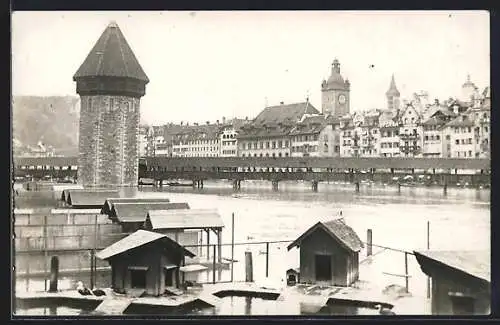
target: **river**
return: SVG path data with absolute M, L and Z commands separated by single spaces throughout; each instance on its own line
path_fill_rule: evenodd
M 361 184 L 360 191 L 356 193 L 352 184 L 332 183 L 319 183 L 318 193 L 312 191 L 309 182 L 280 182 L 278 191 L 273 191 L 269 182 L 253 181 L 242 182 L 241 190 L 234 192 L 229 181 L 205 182 L 203 189 L 187 187 L 166 187 L 159 189 L 144 187 L 132 195 L 143 197 L 168 197 L 171 202 L 188 202 L 192 209 L 217 209 L 225 224 L 222 243 L 231 244 L 231 214 L 235 215 L 235 242 L 247 242 L 293 240 L 318 221 L 325 221 L 339 217 L 340 210 L 347 224 L 354 229 L 365 242 L 367 229 L 373 229 L 373 244 L 410 251 L 427 249 L 427 220 L 430 225 L 430 248 L 434 250 L 490 250 L 490 190 L 449 188 L 446 195 L 440 187 L 431 188 L 403 187 L 399 193 L 397 187 L 371 184 Z M 265 277 L 265 244 L 236 246 L 235 253 L 234 280 L 244 281 L 244 251 L 250 249 L 254 254 L 254 280 L 283 285 L 286 269 L 299 266 L 298 249 L 286 250 L 288 243 L 270 244 L 269 277 Z M 381 257 L 377 267 L 368 274 L 360 273 L 360 278 L 380 282 L 381 287 L 395 283 L 404 286 L 404 279 L 383 276 L 383 272 L 401 274 L 404 269 L 404 254 L 392 253 Z M 413 295 L 425 297 L 425 277 L 412 256 L 408 273 L 412 275 L 410 286 Z M 199 281 L 212 281 L 211 271 L 199 276 Z M 223 257 L 231 257 L 231 246 L 223 246 Z M 230 272 L 224 270 L 218 279 L 230 280 Z

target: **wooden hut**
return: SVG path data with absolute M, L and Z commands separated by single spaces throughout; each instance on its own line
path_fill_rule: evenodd
M 112 198 L 119 197 L 119 191 L 97 190 L 65 190 L 62 195 L 66 200 L 66 204 L 72 208 L 83 209 L 98 209 L 102 208 L 102 202 L 108 198 Z
M 485 251 L 427 251 L 423 252 L 414 252 L 416 258 L 422 270 L 427 276 L 431 277 L 432 284 L 431 301 L 431 309 L 433 315 L 474 315 L 489 314 L 491 307 L 491 272 L 490 253 Z
M 96 254 L 97 258 L 108 261 L 111 266 L 112 272 L 112 288 L 118 292 L 133 293 L 139 296 L 138 291 L 143 290 L 146 294 L 157 296 L 163 294 L 169 287 L 180 288 L 181 282 L 179 267 L 184 264 L 185 256 L 192 257 L 196 256 L 192 252 L 186 249 L 165 235 L 143 230 L 138 230 L 132 234 L 118 241 Z
M 189 209 L 189 205 L 186 203 L 175 203 L 147 202 L 129 203 L 114 203 L 111 211 L 108 216 L 112 220 L 120 224 L 123 232 L 132 232 L 142 228 L 146 219 L 148 211 L 153 210 L 160 210 L 183 209 Z
M 310 228 L 288 246 L 288 251 L 297 246 L 300 248 L 300 283 L 322 283 L 330 285 L 343 286 L 349 286 L 359 279 L 359 252 L 364 245 L 352 228 L 345 224 L 343 218 L 326 222 L 319 222 Z
M 286 271 L 286 278 L 287 284 L 288 286 L 292 286 L 300 282 L 300 269 L 298 268 L 291 268 Z
M 221 217 L 216 210 L 206 209 L 174 210 L 162 210 L 157 209 L 148 211 L 144 225 L 144 229 L 166 234 L 183 245 L 197 245 L 202 236 L 202 231 L 206 231 L 207 235 L 207 246 L 210 240 L 209 236 L 212 230 L 217 236 L 219 262 L 222 260 L 221 252 L 222 232 L 224 225 Z M 207 257 L 211 254 L 208 251 Z
M 139 198 L 135 197 L 133 198 L 112 198 L 106 199 L 103 205 L 101 213 L 108 215 L 111 213 L 114 204 L 117 203 L 168 203 L 171 201 L 167 198 Z

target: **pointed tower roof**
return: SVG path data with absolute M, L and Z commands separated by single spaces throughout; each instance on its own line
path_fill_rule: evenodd
M 89 77 L 114 77 L 135 79 L 143 82 L 147 84 L 149 80 L 139 63 L 116 22 L 112 21 L 106 28 L 78 70 L 73 77 L 73 81 L 78 81 L 77 79 Z
M 395 80 L 394 74 L 393 73 L 391 80 L 390 86 L 388 91 L 386 93 L 387 96 L 395 96 L 399 97 L 400 96 L 400 92 L 398 90 L 396 85 Z

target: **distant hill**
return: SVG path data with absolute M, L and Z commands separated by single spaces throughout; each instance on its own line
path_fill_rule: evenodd
M 51 96 L 47 97 L 35 96 L 13 96 L 12 115 L 13 121 L 13 135 L 15 139 L 25 146 L 35 146 L 40 141 L 46 145 L 54 147 L 55 151 L 67 155 L 76 155 L 78 151 L 79 108 L 79 98 L 75 96 Z

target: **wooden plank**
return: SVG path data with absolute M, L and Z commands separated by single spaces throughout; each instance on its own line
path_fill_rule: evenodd
M 405 274 L 407 275 L 403 274 L 395 274 L 386 272 L 382 272 L 383 274 L 392 276 L 401 277 L 407 278 L 411 278 L 411 275 Z
M 123 314 L 123 313 L 133 301 L 133 299 L 125 299 L 122 298 L 118 299 L 106 299 L 100 304 L 97 307 L 94 311 L 96 313 L 101 313 L 109 315 L 118 315 Z

